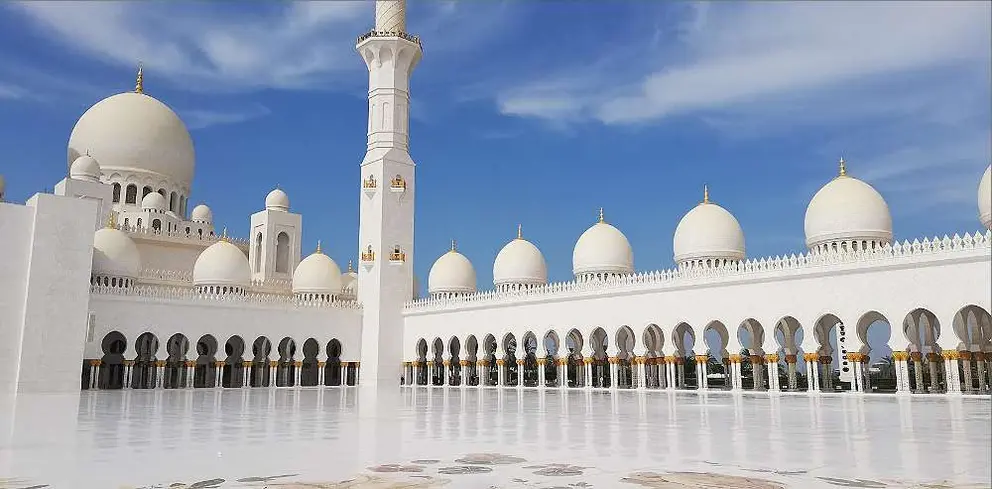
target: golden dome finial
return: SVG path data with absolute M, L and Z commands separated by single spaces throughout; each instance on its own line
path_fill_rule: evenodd
M 710 203 L 709 196 L 708 185 L 704 184 L 703 195 L 703 199 L 702 203 L 706 204 Z
M 112 229 L 117 227 L 116 218 L 117 218 L 116 213 L 116 212 L 112 210 L 109 212 L 108 219 L 106 225 L 107 228 L 111 228 Z
M 604 212 L 604 210 L 601 206 L 599 209 L 598 222 L 601 223 L 605 223 Z
M 321 245 L 321 240 L 318 240 L 317 243 L 315 253 L 320 254 L 322 254 Z
M 841 157 L 839 161 L 839 176 L 846 176 L 846 163 L 843 157 Z
M 353 266 L 353 260 L 349 259 L 348 266 L 348 272 L 352 272 L 354 271 Z
M 518 224 L 517 233 L 517 239 L 522 239 L 522 224 Z
M 222 233 L 222 235 L 220 239 L 221 241 L 228 242 L 229 240 L 226 227 L 224 227 Z
M 143 65 L 139 60 L 136 79 L 136 83 L 134 91 L 136 93 L 143 94 Z
M 455 252 L 457 251 L 456 244 L 456 240 L 452 238 L 451 243 L 450 252 Z

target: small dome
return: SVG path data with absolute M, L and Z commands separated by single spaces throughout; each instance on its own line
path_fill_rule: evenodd
M 992 175 L 992 164 L 985 171 L 980 183 L 978 190 L 978 196 L 979 216 L 980 220 L 986 228 L 992 230 Z M 0 189 L 1 194 L 3 189 Z
M 192 210 L 190 219 L 194 222 L 205 223 L 209 224 L 212 223 L 212 211 L 207 205 L 203 204 L 199 204 Z
M 508 243 L 499 251 L 494 262 L 493 271 L 494 285 L 539 285 L 547 282 L 547 267 L 543 255 L 535 245 L 523 238 L 518 227 L 518 237 Z
M 869 184 L 848 175 L 842 159 L 840 175 L 829 182 L 814 195 L 807 208 L 805 216 L 805 234 L 808 247 L 812 249 L 819 245 L 839 241 L 866 241 L 884 244 L 892 243 L 892 222 L 888 206 L 882 196 Z
M 164 212 L 168 208 L 164 197 L 157 192 L 151 192 L 142 199 L 141 205 L 142 211 Z
M 288 195 L 283 190 L 276 188 L 268 194 L 265 200 L 265 206 L 267 210 L 280 211 L 288 211 L 290 206 Z
M 88 155 L 83 155 L 74 160 L 70 168 L 70 178 L 80 180 L 94 182 L 100 182 L 101 169 L 96 159 Z
M 579 238 L 573 250 L 573 274 L 577 276 L 589 274 L 628 274 L 634 272 L 632 249 L 625 235 L 615 227 L 605 222 L 601 211 L 599 221 L 583 233 Z
M 141 266 L 140 253 L 135 243 L 127 234 L 113 227 L 106 227 L 96 231 L 93 244 L 94 248 L 92 263 L 92 274 L 134 278 L 138 276 Z
M 248 259 L 239 248 L 225 239 L 221 239 L 201 252 L 194 264 L 193 271 L 194 285 L 230 285 L 246 287 L 250 284 L 251 273 Z
M 353 299 L 357 298 L 358 288 L 358 273 L 352 268 L 352 264 L 349 260 L 348 270 L 341 275 L 341 285 L 342 297 Z
M 340 294 L 342 287 L 342 276 L 339 266 L 328 256 L 322 253 L 319 246 L 316 251 L 301 261 L 294 272 L 292 287 L 294 293 L 307 293 L 336 295 Z
M 680 220 L 674 234 L 673 245 L 675 263 L 680 263 L 709 259 L 739 261 L 745 257 L 745 241 L 743 232 L 737 219 L 728 211 L 722 207 L 709 201 L 708 191 L 704 189 L 704 201 L 692 209 Z
M 437 259 L 430 270 L 428 280 L 429 294 L 448 293 L 472 293 L 476 291 L 476 274 L 470 261 L 463 255 L 457 252 L 453 244 L 451 250 Z

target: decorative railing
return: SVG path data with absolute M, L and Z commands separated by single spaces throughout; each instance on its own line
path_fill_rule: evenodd
M 289 294 L 292 290 L 292 280 L 274 279 L 266 279 L 264 280 L 252 280 L 251 282 L 250 289 L 255 292 L 268 293 L 274 293 Z
M 824 267 L 853 264 L 883 265 L 890 260 L 978 249 L 992 250 L 992 230 L 959 236 L 907 241 L 874 249 L 820 253 L 808 253 L 752 259 L 718 267 L 690 266 L 683 268 L 644 272 L 605 279 L 577 280 L 553 283 L 514 290 L 492 290 L 458 296 L 422 299 L 408 302 L 404 307 L 405 311 L 429 311 L 476 305 L 480 306 L 515 302 L 520 300 L 575 296 L 622 291 L 675 287 L 701 282 L 711 282 L 772 272 L 811 270 Z
M 115 227 L 120 230 L 140 237 L 145 236 L 161 238 L 169 238 L 177 240 L 194 241 L 208 243 L 212 243 L 222 239 L 222 236 L 214 235 L 205 235 L 201 236 L 195 233 L 187 233 L 183 231 L 172 231 L 156 230 L 152 228 L 148 228 L 133 226 L 127 226 L 119 224 Z M 249 242 L 247 238 L 238 238 L 226 237 L 227 240 L 239 246 L 248 246 Z
M 191 272 L 184 271 L 153 269 L 144 269 L 139 272 L 138 277 L 138 281 L 143 283 L 152 282 L 163 284 L 176 284 L 180 285 L 191 286 L 193 281 Z
M 361 35 L 357 38 L 356 45 L 372 37 L 395 37 L 403 39 L 416 44 L 423 49 L 421 39 L 417 36 L 401 31 L 382 31 L 372 30 Z
M 133 297 L 137 298 L 170 300 L 203 303 L 255 305 L 295 308 L 303 307 L 324 308 L 335 308 L 361 310 L 361 304 L 353 300 L 337 300 L 329 301 L 316 299 L 310 300 L 291 295 L 277 294 L 261 292 L 251 292 L 240 294 L 211 294 L 198 291 L 194 288 L 163 285 L 140 285 L 129 288 L 114 287 L 95 285 L 91 287 L 91 295 Z

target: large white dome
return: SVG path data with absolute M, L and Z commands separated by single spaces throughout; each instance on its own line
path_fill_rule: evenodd
M 283 190 L 276 188 L 268 194 L 265 200 L 265 206 L 267 210 L 288 211 L 290 206 L 288 195 Z
M 157 192 L 151 192 L 142 199 L 141 205 L 142 211 L 161 212 L 165 212 L 167 209 L 167 204 L 165 198 Z
M 301 261 L 294 272 L 292 287 L 294 293 L 307 293 L 337 295 L 341 293 L 342 287 L 342 276 L 339 266 L 328 256 L 321 252 L 318 246 L 318 250 Z
M 201 252 L 194 265 L 193 272 L 194 285 L 231 285 L 245 287 L 250 284 L 251 274 L 248 259 L 239 248 L 225 239 L 221 239 Z
M 109 174 L 116 170 L 131 172 L 146 172 L 188 188 L 193 180 L 195 158 L 192 141 L 185 125 L 169 107 L 156 99 L 142 93 L 124 92 L 101 100 L 84 112 L 75 125 L 70 135 L 68 147 L 68 165 L 87 153 L 98 161 L 103 172 Z
M 978 198 L 979 216 L 980 220 L 986 228 L 992 230 L 992 164 L 985 171 L 978 188 Z
M 737 261 L 745 258 L 745 241 L 744 234 L 738 221 L 731 213 L 722 207 L 709 201 L 708 192 L 704 190 L 704 201 L 692 209 L 680 220 L 675 231 L 673 241 L 675 263 L 681 263 L 712 259 Z
M 807 208 L 805 216 L 805 231 L 807 244 L 811 249 L 823 244 L 846 241 L 865 241 L 886 244 L 892 241 L 892 222 L 888 206 L 882 196 L 869 184 L 847 175 L 842 162 L 840 175 L 829 182 L 814 195 Z
M 634 272 L 632 249 L 625 235 L 615 227 L 605 222 L 601 214 L 599 221 L 583 233 L 579 238 L 573 250 L 573 274 L 577 276 L 588 274 L 628 274 Z
M 428 289 L 430 294 L 447 293 L 472 293 L 476 291 L 476 274 L 473 266 L 469 260 L 452 246 L 452 249 L 437 259 L 430 269 L 428 280 Z
M 518 228 L 518 237 L 508 243 L 500 250 L 495 259 L 493 269 L 493 275 L 494 285 L 535 285 L 547 283 L 547 267 L 543 255 L 535 245 L 524 239 Z
M 126 233 L 112 227 L 106 227 L 96 231 L 93 244 L 94 248 L 92 263 L 92 274 L 119 277 L 137 278 L 141 267 L 140 253 L 135 243 Z

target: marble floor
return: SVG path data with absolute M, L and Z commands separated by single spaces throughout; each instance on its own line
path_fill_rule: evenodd
M 604 488 L 897 488 L 990 487 L 992 451 L 989 398 L 965 398 L 832 395 L 812 396 L 712 393 L 541 391 L 406 388 L 387 391 L 360 388 L 90 391 L 74 395 L 27 395 L 0 400 L 0 489 L 44 488 L 168 488 L 172 489 L 237 488 L 411 489 L 416 488 Z

